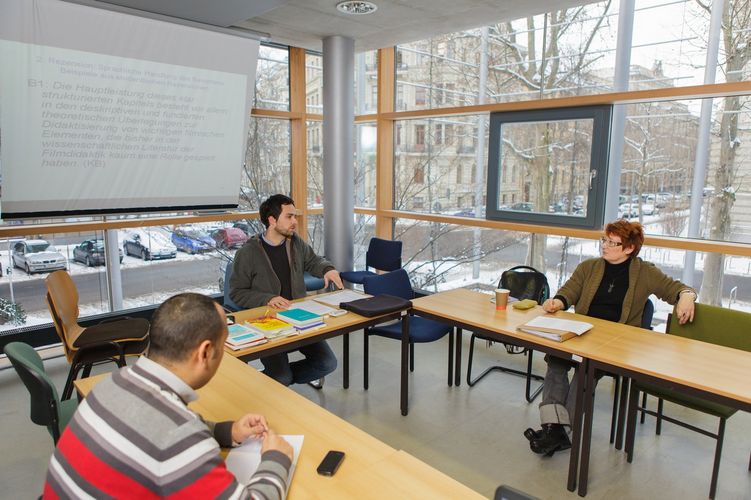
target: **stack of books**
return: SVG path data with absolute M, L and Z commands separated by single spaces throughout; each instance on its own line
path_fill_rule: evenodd
M 228 325 L 228 336 L 225 345 L 234 350 L 238 350 L 266 343 L 268 341 L 265 335 L 252 330 L 248 326 L 241 324 Z
M 573 337 L 581 335 L 593 328 L 592 324 L 580 321 L 567 320 L 545 315 L 537 317 L 518 327 L 519 331 L 535 335 L 554 341 L 561 342 Z
M 277 318 L 281 319 L 295 327 L 296 329 L 301 331 L 308 330 L 322 326 L 324 323 L 323 316 L 303 309 L 296 308 L 278 312 L 276 314 Z
M 294 326 L 282 320 L 275 317 L 263 317 L 248 321 L 244 324 L 254 331 L 261 334 L 270 339 L 296 333 Z

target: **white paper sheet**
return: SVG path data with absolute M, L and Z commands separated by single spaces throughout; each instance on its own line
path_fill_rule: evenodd
M 259 467 L 261 460 L 261 454 L 262 440 L 258 438 L 250 438 L 238 447 L 231 449 L 225 462 L 227 468 L 237 479 L 242 484 L 247 484 L 251 477 Z M 289 473 L 288 485 L 292 479 L 303 443 L 304 439 L 304 435 L 284 435 L 282 436 L 293 448 L 294 454 Z
M 300 309 L 316 314 L 323 316 L 328 315 L 337 310 L 321 303 L 317 302 L 313 300 L 305 300 L 298 302 L 294 302 L 290 305 L 288 309 Z

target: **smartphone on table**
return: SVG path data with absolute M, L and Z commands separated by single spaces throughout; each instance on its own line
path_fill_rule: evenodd
M 345 453 L 340 451 L 330 450 L 326 455 L 319 465 L 317 469 L 318 474 L 325 476 L 333 476 L 336 472 L 344 458 Z

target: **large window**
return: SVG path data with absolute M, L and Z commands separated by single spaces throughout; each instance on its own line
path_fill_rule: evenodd
M 533 222 L 594 228 L 601 226 L 603 221 L 604 194 L 607 171 L 611 108 L 607 106 L 491 114 L 488 174 L 488 218 L 503 220 Z
M 289 110 L 289 50 L 280 48 L 261 45 L 259 52 L 256 80 L 255 103 L 255 108 L 281 110 Z

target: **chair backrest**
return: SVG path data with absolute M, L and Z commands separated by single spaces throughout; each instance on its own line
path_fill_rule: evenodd
M 695 307 L 695 313 L 693 322 L 680 325 L 675 314 L 671 314 L 668 320 L 667 333 L 706 342 L 747 351 L 751 351 L 751 313 L 715 306 L 697 303 Z
M 503 272 L 499 284 L 499 288 L 504 288 L 510 290 L 511 296 L 520 300 L 531 299 L 536 301 L 541 305 L 550 295 L 550 291 L 547 279 L 545 275 L 534 268 L 529 266 L 515 266 Z
M 386 294 L 403 298 L 411 301 L 414 297 L 414 292 L 407 272 L 403 269 L 399 269 L 384 274 L 367 276 L 363 278 L 363 286 L 365 293 L 372 295 L 377 295 Z
M 226 265 L 224 279 L 223 302 L 224 307 L 232 311 L 238 311 L 243 309 L 230 298 L 230 289 L 229 282 L 232 274 L 233 266 L 233 259 L 229 259 Z
M 63 343 L 67 348 L 71 349 L 74 343 L 84 330 L 77 322 L 79 316 L 78 297 L 78 293 L 75 284 L 68 273 L 63 270 L 52 272 L 46 279 L 48 303 L 52 317 L 57 327 L 59 321 L 59 329 L 58 334 L 62 333 Z
M 11 342 L 5 346 L 4 351 L 30 394 L 30 418 L 35 424 L 46 426 L 51 434 L 56 444 L 61 433 L 60 424 L 60 400 L 56 388 L 46 373 L 41 359 L 37 352 L 29 345 L 21 342 Z
M 366 269 L 371 268 L 382 271 L 393 271 L 402 268 L 401 258 L 402 248 L 402 242 L 397 240 L 387 240 L 374 237 L 370 240 L 368 249 L 366 253 Z
M 653 302 L 649 299 L 647 299 L 642 316 L 641 323 L 641 327 L 645 329 L 652 330 L 652 321 L 654 313 L 655 308 Z

